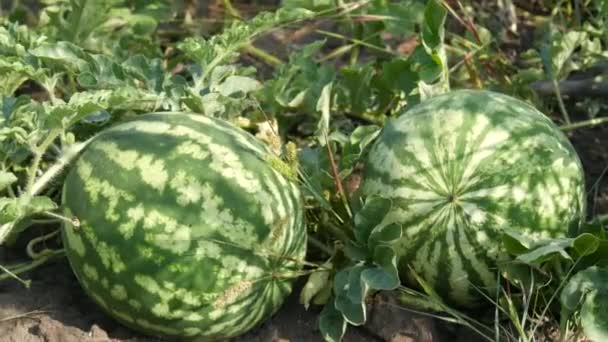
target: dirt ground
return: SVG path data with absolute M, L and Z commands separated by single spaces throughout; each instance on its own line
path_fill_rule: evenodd
M 65 259 L 39 268 L 27 277 L 33 281 L 29 291 L 15 281 L 5 281 L 0 284 L 0 342 L 96 342 L 109 341 L 152 342 L 161 340 L 143 336 L 118 324 L 105 314 L 82 292 Z M 462 328 L 442 324 L 434 319 L 410 313 L 399 307 L 394 297 L 389 294 L 378 294 L 370 305 L 368 324 L 364 327 L 349 329 L 344 341 L 349 342 L 384 341 L 403 342 L 424 341 L 472 341 L 480 340 Z M 319 312 L 319 308 L 311 308 L 308 312 L 297 302 L 297 289 L 277 314 L 257 328 L 243 336 L 232 340 L 236 342 L 273 342 L 323 341 L 316 328 L 316 318 Z
M 0 342 L 89 342 L 114 341 L 151 342 L 159 339 L 145 337 L 118 324 L 105 314 L 84 294 L 64 259 L 41 267 L 23 276 L 32 280 L 31 289 L 26 289 L 18 282 L 10 280 L 0 282 Z M 466 341 L 482 340 L 469 331 L 431 318 L 414 314 L 403 309 L 390 294 L 379 294 L 370 305 L 368 322 L 365 327 L 350 328 L 344 342 L 385 341 L 397 342 Z M 249 333 L 234 340 L 236 342 L 251 342 L 274 341 L 278 342 L 321 341 L 321 337 L 316 327 L 319 308 L 311 308 L 308 312 L 297 302 L 298 288 L 279 311 L 269 320 Z M 608 164 L 608 126 L 579 130 L 569 135 L 582 160 L 586 172 L 590 214 L 608 213 L 608 180 L 601 176 Z M 0 247 L 0 264 L 5 264 L 21 252 Z

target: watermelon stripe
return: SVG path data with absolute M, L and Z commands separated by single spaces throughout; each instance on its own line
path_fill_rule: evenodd
M 305 254 L 306 232 L 303 224 L 302 205 L 298 189 L 267 163 L 268 150 L 252 136 L 221 121 L 196 115 L 163 113 L 146 115 L 104 131 L 87 147 L 66 179 L 63 195 L 66 214 L 77 216 L 81 222 L 79 229 L 67 224 L 62 231 L 70 264 L 86 292 L 109 314 L 124 324 L 148 334 L 175 338 L 195 336 L 205 339 L 221 339 L 238 335 L 253 327 L 274 312 L 291 289 L 290 281 L 274 276 L 292 273 L 299 268 Z
M 512 229 L 525 236 L 535 239 L 562 236 L 568 233 L 568 228 L 576 228 L 584 217 L 584 182 L 581 163 L 569 141 L 549 119 L 532 107 L 518 100 L 492 92 L 463 90 L 435 97 L 416 106 L 386 125 L 371 149 L 366 160 L 362 194 L 392 198 L 394 206 L 381 224 L 401 223 L 404 228 L 404 237 L 399 241 L 400 259 L 399 263 L 403 277 L 411 283 L 413 279 L 408 273 L 408 264 L 449 301 L 457 305 L 476 306 L 480 296 L 475 286 L 494 292 L 496 277 L 496 263 L 507 257 L 500 245 L 502 231 Z

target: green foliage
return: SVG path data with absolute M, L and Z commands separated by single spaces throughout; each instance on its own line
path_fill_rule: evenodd
M 61 161 L 76 142 L 85 140 L 109 124 L 135 114 L 153 111 L 189 111 L 232 120 L 258 105 L 250 96 L 262 87 L 253 76 L 254 69 L 233 65 L 235 53 L 244 44 L 263 32 L 277 26 L 309 17 L 310 12 L 296 9 L 260 14 L 249 22 L 235 23 L 223 32 L 208 40 L 189 38 L 178 45 L 194 63 L 179 74 L 167 69 L 174 61 L 161 56 L 154 34 L 160 21 L 171 19 L 171 7 L 168 2 L 76 1 L 52 1 L 41 11 L 38 30 L 5 21 L 0 26 L 0 106 L 3 114 L 0 118 L 0 169 L 13 174 L 17 179 L 2 185 L 7 190 L 1 211 L 3 219 L 0 231 L 0 244 L 6 240 L 16 224 L 25 216 L 43 214 L 53 207 L 32 205 L 30 200 L 41 192 L 52 193 L 57 184 L 51 182 L 60 174 L 67 162 Z M 33 87 L 40 94 L 17 95 L 18 89 Z M 54 203 L 58 198 L 41 196 L 47 203 Z M 154 50 L 145 50 L 152 43 Z
M 604 312 L 598 309 L 607 294 L 605 287 L 607 272 L 604 268 L 608 261 L 608 241 L 604 228 L 598 224 L 586 224 L 580 234 L 572 238 L 553 239 L 542 241 L 531 241 L 511 232 L 507 232 L 503 237 L 505 248 L 517 258 L 512 262 L 501 266 L 506 279 L 522 291 L 524 304 L 535 298 L 539 307 L 545 311 L 551 307 L 555 307 L 554 298 L 559 295 L 562 334 L 565 334 L 569 321 L 578 320 L 585 334 L 594 340 L 600 340 L 608 334 Z M 530 325 L 532 334 L 539 326 Z
M 380 289 L 395 288 L 393 239 L 401 233 L 401 226 L 379 225 L 384 210 L 393 204 L 379 197 L 360 201 L 361 163 L 385 122 L 424 99 L 458 88 L 479 88 L 495 90 L 527 100 L 552 117 L 560 112 L 567 130 L 607 122 L 608 1 L 536 1 L 533 6 L 519 7 L 521 2 L 416 0 L 384 1 L 285 0 L 278 10 L 240 21 L 229 18 L 200 18 L 184 1 L 46 0 L 36 9 L 27 8 L 27 2 L 10 1 L 0 20 L 0 244 L 12 242 L 37 219 L 67 220 L 57 216 L 62 176 L 72 161 L 96 134 L 110 125 L 149 111 L 189 111 L 232 121 L 253 132 L 258 122 L 279 122 L 273 147 L 284 154 L 266 158 L 266 163 L 290 179 L 299 179 L 307 203 L 309 229 L 326 259 L 310 255 L 323 266 L 314 269 L 300 297 L 304 305 L 325 305 L 319 323 L 325 340 L 340 341 L 348 324 L 362 324 L 366 317 L 364 298 Z M 563 330 L 579 323 L 589 336 L 602 337 L 602 315 L 591 303 L 605 297 L 600 280 L 608 263 L 608 242 L 599 223 L 566 238 L 543 241 L 528 240 L 510 231 L 501 238 L 513 261 L 501 265 L 501 276 L 512 285 L 513 293 L 498 293 L 498 317 L 512 320 L 516 333 L 496 324 L 502 337 L 531 337 L 539 328 L 529 317 L 539 320 L 562 307 L 564 314 Z M 442 312 L 488 336 L 494 334 L 447 306 L 428 285 L 422 284 L 427 296 L 401 286 L 399 290 L 409 303 L 428 311 Z M 271 70 L 251 62 L 253 44 L 271 30 L 286 41 L 259 44 L 270 54 L 277 54 Z M 209 20 L 224 23 L 222 33 L 206 32 Z M 311 38 L 290 40 L 290 32 L 311 30 Z M 282 142 L 297 142 L 298 150 L 293 147 L 282 148 Z M 365 221 L 360 212 L 378 219 Z M 288 53 L 282 56 L 283 42 Z
M 608 339 L 608 316 L 605 308 L 608 304 L 607 300 L 608 296 L 608 269 L 593 266 L 579 272 L 571 278 L 563 289 L 560 296 L 562 307 L 562 320 L 571 317 L 576 310 L 580 308 L 580 322 L 586 336 L 595 341 L 600 341 Z
M 350 262 L 342 267 L 335 275 L 333 282 L 333 298 L 326 304 L 321 316 L 319 326 L 324 337 L 329 341 L 341 339 L 345 331 L 346 323 L 354 325 L 363 325 L 366 320 L 366 299 L 369 294 L 379 290 L 392 290 L 398 287 L 400 283 L 397 268 L 397 258 L 393 243 L 401 237 L 402 233 L 401 226 L 396 224 L 384 225 L 379 224 L 391 208 L 391 201 L 378 197 L 370 197 L 354 218 L 354 238 L 345 245 L 344 252 Z M 317 278 L 310 277 L 308 284 L 316 282 Z

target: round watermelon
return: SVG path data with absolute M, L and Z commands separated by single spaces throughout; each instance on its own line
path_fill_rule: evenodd
M 82 287 L 108 314 L 124 324 L 146 334 L 171 338 L 195 337 L 202 340 L 224 339 L 244 333 L 275 312 L 291 290 L 291 282 L 305 257 L 306 231 L 303 222 L 303 206 L 297 186 L 270 166 L 268 149 L 249 134 L 223 121 L 193 114 L 171 113 L 155 113 L 142 116 L 104 131 L 88 145 L 67 176 L 63 190 L 63 204 L 66 214 L 80 221 L 79 226 L 65 225 L 62 234 L 69 262 Z
M 493 297 L 496 292 L 497 263 L 507 260 L 502 243 L 503 232 L 509 231 L 533 240 L 565 236 L 577 230 L 585 215 L 584 175 L 579 158 L 567 138 L 547 117 L 530 105 L 509 96 L 487 91 L 460 90 L 441 95 L 423 102 L 386 124 L 366 158 L 362 189 L 363 196 L 381 196 L 392 200 L 392 208 L 380 224 L 400 223 L 403 228 L 403 237 L 398 241 L 399 265 L 402 281 L 415 286 L 411 269 L 451 304 L 466 307 L 474 307 L 485 302 L 484 293 Z

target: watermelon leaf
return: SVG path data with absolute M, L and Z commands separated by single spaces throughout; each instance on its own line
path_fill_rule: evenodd
M 355 222 L 354 233 L 355 237 L 360 243 L 367 244 L 370 235 L 374 229 L 384 218 L 391 208 L 392 204 L 390 199 L 384 198 L 377 196 L 371 196 L 366 199 L 365 206 L 355 215 L 354 222 Z
M 327 269 L 331 269 L 333 265 L 331 260 L 322 265 L 323 270 L 311 273 L 300 294 L 300 303 L 303 304 L 306 309 L 309 307 L 311 300 L 321 292 L 329 283 L 329 279 L 330 273 Z
M 580 306 L 580 321 L 584 332 L 591 340 L 602 341 L 608 339 L 608 313 L 605 309 L 608 305 L 608 268 L 593 266 L 577 273 L 572 277 L 563 289 L 560 296 L 560 300 L 562 305 L 562 320 L 569 319 L 575 310 Z
M 17 178 L 13 173 L 4 171 L 0 171 L 0 190 L 3 190 L 8 186 L 17 181 Z
M 502 237 L 503 244 L 507 252 L 513 255 L 518 255 L 523 254 L 529 251 L 535 243 L 531 239 L 508 229 L 503 232 Z
M 379 267 L 371 267 L 365 269 L 361 274 L 362 280 L 371 288 L 379 290 L 391 290 L 396 289 L 400 285 L 400 281 L 398 276 L 396 272 L 390 272 L 383 268 Z
M 608 340 L 608 313 L 605 309 L 608 302 L 606 298 L 608 295 L 608 291 L 602 291 L 601 293 L 597 291 L 593 291 L 587 295 L 581 308 L 580 317 L 582 327 L 585 335 L 594 341 L 604 341 Z
M 381 267 L 390 274 L 392 274 L 398 278 L 397 261 L 397 257 L 394 248 L 390 246 L 386 245 L 380 245 L 375 247 L 374 251 L 373 260 L 375 264 Z
M 376 226 L 372 231 L 369 237 L 368 244 L 372 249 L 380 244 L 387 244 L 396 241 L 402 237 L 402 225 L 395 223 L 390 224 L 382 226 Z
M 522 254 L 517 257 L 517 260 L 530 265 L 539 265 L 556 255 L 558 255 L 567 260 L 572 261 L 572 257 L 565 251 L 568 247 L 572 246 L 574 239 L 570 238 L 562 238 L 560 239 L 554 239 L 545 244 L 526 253 Z
M 344 252 L 346 256 L 350 259 L 354 261 L 362 261 L 367 260 L 369 256 L 368 254 L 369 252 L 366 246 L 363 246 L 359 244 L 349 241 L 344 246 Z
M 362 281 L 362 274 L 368 267 L 361 265 L 357 265 L 352 267 L 349 274 L 347 295 L 348 299 L 354 303 L 359 303 L 364 301 L 367 293 L 367 284 Z
M 326 304 L 321 313 L 319 319 L 319 328 L 323 337 L 325 341 L 330 342 L 340 342 L 346 330 L 347 323 L 343 316 L 341 312 L 337 310 L 335 305 L 334 300 L 332 300 Z
M 342 314 L 345 320 L 349 323 L 353 325 L 358 326 L 364 324 L 366 319 L 366 312 L 365 303 L 362 301 L 357 302 L 353 301 L 344 293 L 336 294 L 335 303 L 336 307 Z
M 575 238 L 572 244 L 572 246 L 577 253 L 581 256 L 586 256 L 595 253 L 600 245 L 600 239 L 592 234 L 588 233 L 583 233 Z

